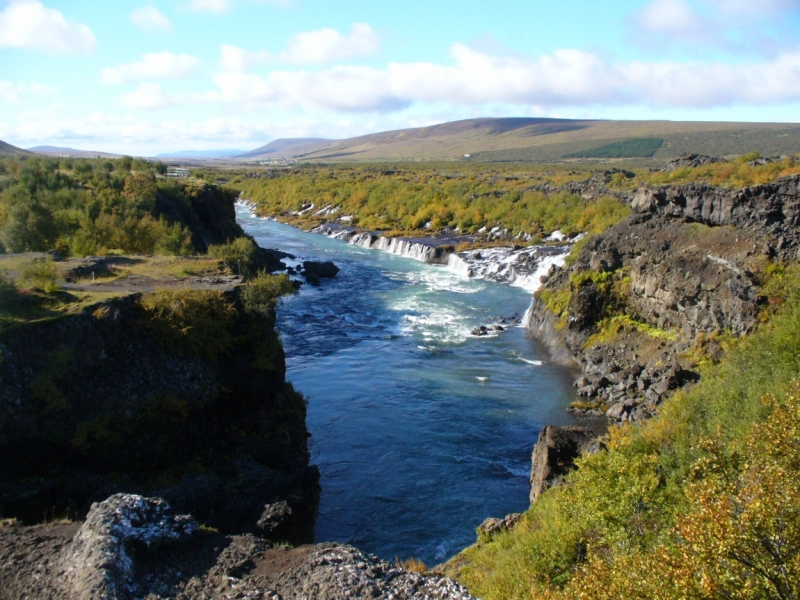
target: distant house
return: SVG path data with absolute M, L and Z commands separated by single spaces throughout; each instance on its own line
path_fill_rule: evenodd
M 166 176 L 169 177 L 181 178 L 190 176 L 190 168 L 171 167 L 167 168 Z

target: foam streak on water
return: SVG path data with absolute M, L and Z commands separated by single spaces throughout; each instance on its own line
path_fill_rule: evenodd
M 548 363 L 520 328 L 511 328 L 494 337 L 471 337 L 471 329 L 525 311 L 531 301 L 528 291 L 483 280 L 468 279 L 448 269 L 301 231 L 273 221 L 253 217 L 246 206 L 237 207 L 240 224 L 264 247 L 278 248 L 306 260 L 332 260 L 342 269 L 338 276 L 318 287 L 304 286 L 298 295 L 283 301 L 278 311 L 278 325 L 287 355 L 287 377 L 309 400 L 307 420 L 311 437 L 312 460 L 321 469 L 323 494 L 316 530 L 317 541 L 347 541 L 387 559 L 415 556 L 432 565 L 475 541 L 474 529 L 484 518 L 524 510 L 528 504 L 530 453 L 543 424 L 571 422 L 564 409 L 573 396 L 569 374 Z

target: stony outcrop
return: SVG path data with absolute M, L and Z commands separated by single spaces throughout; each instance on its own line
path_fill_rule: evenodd
M 307 273 L 311 273 L 323 278 L 334 278 L 339 273 L 339 269 L 333 262 L 327 261 L 323 262 L 313 261 L 303 261 L 303 268 Z
M 328 261 L 324 262 L 310 261 L 303 261 L 300 273 L 305 277 L 306 281 L 312 285 L 320 285 L 322 278 L 333 279 L 339 272 L 339 268 L 332 262 Z
M 173 514 L 168 504 L 162 499 L 123 494 L 117 494 L 100 503 L 93 504 L 84 522 L 60 559 L 62 575 L 54 584 L 61 584 L 67 598 L 101 598 L 105 600 L 121 600 L 134 597 L 141 597 L 151 592 L 150 585 L 137 581 L 136 572 L 137 557 L 143 553 L 153 553 L 164 547 L 187 541 L 199 528 L 198 523 L 190 516 Z
M 673 160 L 669 161 L 660 171 L 670 173 L 678 169 L 685 168 L 695 168 L 709 164 L 722 163 L 727 163 L 726 159 L 719 157 L 714 157 L 693 153 L 686 153 Z
M 575 467 L 575 460 L 582 455 L 595 453 L 602 448 L 602 444 L 595 433 L 587 428 L 575 426 L 546 426 L 541 432 L 532 454 L 532 467 L 530 479 L 531 485 L 530 498 L 531 504 L 547 489 L 559 484 L 565 475 Z
M 495 535 L 514 528 L 521 518 L 521 513 L 512 513 L 502 518 L 487 518 L 478 526 L 477 531 L 479 541 L 488 541 Z
M 164 500 L 119 494 L 94 505 L 84 523 L 63 523 L 34 527 L 0 524 L 0 600 L 34 597 L 40 600 L 72 599 L 87 600 L 132 600 L 136 598 L 188 600 L 221 600 L 229 598 L 243 598 L 328 600 L 334 598 L 370 599 L 374 598 L 468 600 L 472 598 L 462 586 L 444 577 L 407 571 L 346 545 L 330 543 L 295 547 L 277 546 L 252 534 L 227 537 L 212 531 L 201 531 L 192 517 L 174 515 Z
M 685 219 L 711 226 L 732 226 L 750 231 L 754 231 L 768 237 L 767 243 L 770 253 L 781 258 L 797 258 L 797 248 L 800 243 L 800 174 L 779 179 L 775 182 L 737 190 L 732 190 L 701 184 L 642 188 L 632 197 L 631 206 L 637 213 L 652 213 L 680 219 Z
M 797 258 L 800 247 L 800 176 L 789 176 L 775 182 L 736 191 L 700 184 L 639 189 L 630 199 L 634 214 L 587 242 L 573 265 L 550 273 L 532 307 L 529 329 L 532 336 L 544 343 L 555 359 L 564 364 L 572 360 L 584 373 L 576 382 L 579 399 L 570 410 L 592 416 L 606 415 L 613 422 L 636 421 L 653 415 L 665 397 L 680 387 L 698 380 L 697 366 L 690 357 L 699 353 L 713 361 L 722 355 L 717 335 L 724 331 L 733 336 L 744 335 L 755 327 L 765 299 L 760 296 L 761 275 L 768 261 Z M 563 315 L 553 315 L 542 299 L 566 293 L 569 301 Z

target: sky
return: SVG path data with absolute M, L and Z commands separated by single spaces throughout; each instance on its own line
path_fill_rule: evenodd
M 0 0 L 0 140 L 22 147 L 49 145 L 140 155 L 189 150 L 252 149 L 281 137 L 339 138 L 476 117 L 530 116 L 572 118 L 779 122 L 800 122 L 800 0 L 547 0 L 406 0 L 402 2 L 291 0 Z

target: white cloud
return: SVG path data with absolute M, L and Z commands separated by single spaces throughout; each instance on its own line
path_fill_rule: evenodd
M 251 66 L 258 63 L 266 61 L 270 56 L 269 51 L 251 51 L 230 45 L 222 45 L 220 48 L 220 67 L 226 72 L 244 72 Z
M 132 11 L 130 15 L 130 21 L 138 27 L 146 31 L 162 30 L 167 31 L 171 29 L 171 24 L 168 18 L 156 8 L 152 6 L 143 6 Z
M 633 16 L 636 25 L 643 33 L 663 35 L 675 38 L 705 38 L 710 34 L 711 30 L 709 25 L 702 16 L 697 13 L 685 0 L 652 0 Z
M 32 49 L 53 53 L 92 53 L 96 45 L 96 39 L 91 29 L 86 25 L 69 22 L 61 12 L 44 6 L 37 0 L 11 0 L 10 4 L 0 14 L 0 47 Z
M 284 8 L 290 7 L 296 4 L 296 0 L 252 0 L 253 3 L 258 4 L 262 4 L 275 6 L 279 7 Z
M 0 103 L 13 104 L 22 104 L 23 102 L 32 98 L 40 97 L 53 93 L 59 89 L 54 86 L 36 83 L 18 82 L 0 81 Z
M 203 101 L 228 103 L 246 110 L 260 110 L 272 106 L 313 111 L 322 110 L 338 113 L 393 112 L 421 102 L 430 105 L 470 106 L 506 105 L 529 108 L 539 111 L 563 107 L 631 106 L 713 108 L 740 104 L 761 105 L 800 102 L 800 52 L 786 53 L 774 59 L 746 64 L 653 62 L 611 63 L 596 55 L 578 50 L 560 50 L 538 58 L 498 57 L 475 51 L 462 44 L 454 44 L 451 50 L 454 64 L 416 63 L 390 63 L 385 69 L 351 66 L 338 66 L 320 71 L 273 71 L 264 77 L 237 72 L 214 74 L 217 91 L 204 95 Z
M 231 8 L 231 4 L 230 0 L 189 0 L 188 8 L 193 11 L 220 14 L 227 12 Z
M 121 95 L 119 100 L 123 106 L 143 110 L 153 110 L 166 108 L 173 105 L 177 102 L 176 98 L 169 95 L 157 84 L 142 82 L 135 91 Z
M 288 50 L 278 56 L 279 60 L 286 63 L 300 65 L 323 64 L 346 59 L 357 58 L 378 53 L 380 49 L 380 40 L 378 35 L 368 24 L 357 23 L 352 26 L 350 35 L 346 37 L 334 29 L 326 28 L 308 32 L 301 32 L 291 38 Z
M 133 63 L 120 65 L 103 69 L 101 78 L 104 83 L 115 84 L 152 79 L 166 79 L 185 78 L 194 75 L 202 66 L 202 61 L 197 57 L 184 54 L 177 55 L 165 50 L 165 52 L 146 54 L 140 60 Z
M 732 15 L 749 17 L 756 16 L 764 16 L 768 17 L 777 16 L 788 12 L 800 10 L 800 2 L 797 0 L 759 0 L 757 3 L 752 0 L 709 0 L 711 6 L 716 10 L 728 15 Z

